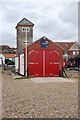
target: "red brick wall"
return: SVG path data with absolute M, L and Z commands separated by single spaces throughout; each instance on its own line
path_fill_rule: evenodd
M 77 55 L 77 52 L 79 52 L 79 56 L 80 54 L 80 50 L 71 50 L 71 51 L 68 52 L 69 56 L 72 57 L 73 55 L 73 51 L 76 53 L 75 55 Z

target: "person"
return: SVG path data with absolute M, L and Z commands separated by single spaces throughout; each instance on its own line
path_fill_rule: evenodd
M 71 62 L 68 60 L 66 63 L 66 69 L 69 70 L 71 65 Z
M 73 61 L 73 67 L 75 71 L 75 67 L 76 63 L 77 62 Z
M 67 78 L 67 75 L 65 71 L 66 63 L 63 59 L 62 64 L 62 77 L 64 77 L 64 73 Z

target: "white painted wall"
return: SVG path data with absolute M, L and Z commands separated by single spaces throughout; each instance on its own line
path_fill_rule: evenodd
M 18 72 L 18 57 L 15 57 L 15 71 Z
M 0 54 L 0 65 L 2 65 L 2 62 L 4 66 L 5 62 L 5 56 L 2 54 Z
M 20 54 L 20 74 L 23 75 L 24 75 L 24 53 Z
M 5 58 L 8 59 L 14 62 L 15 60 L 15 58 Z

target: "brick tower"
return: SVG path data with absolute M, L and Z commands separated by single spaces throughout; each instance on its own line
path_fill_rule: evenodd
M 17 24 L 16 29 L 17 33 L 16 31 L 17 35 L 16 34 L 17 38 L 17 51 L 18 49 L 17 53 L 18 51 L 18 55 L 26 46 L 31 44 L 32 42 L 33 44 L 33 28 L 34 24 L 27 19 L 25 18 L 24 18 Z

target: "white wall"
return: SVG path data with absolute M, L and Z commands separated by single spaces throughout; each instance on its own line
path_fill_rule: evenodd
M 18 72 L 18 57 L 15 57 L 15 71 Z
M 3 65 L 5 64 L 5 56 L 2 54 L 0 54 L 0 65 L 4 64 Z
M 24 53 L 20 54 L 20 74 L 23 75 L 24 75 Z

